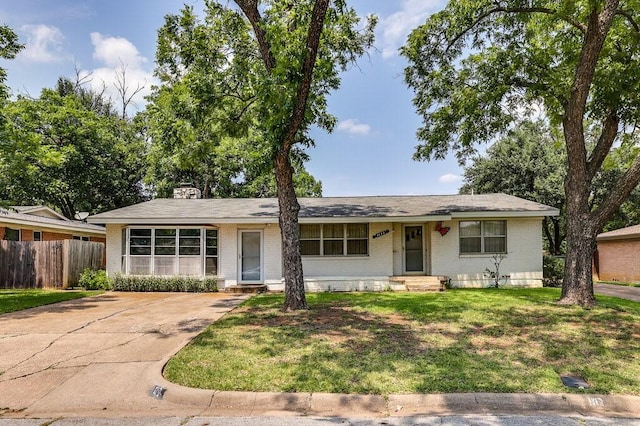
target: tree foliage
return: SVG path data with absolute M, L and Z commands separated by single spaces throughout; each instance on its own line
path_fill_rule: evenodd
M 461 159 L 474 152 L 476 143 L 489 141 L 507 130 L 534 107 L 539 106 L 552 125 L 561 125 L 567 154 L 567 175 L 564 183 L 567 206 L 567 258 L 561 303 L 594 304 L 591 264 L 596 235 L 640 181 L 640 157 L 636 157 L 602 201 L 595 207 L 590 203 L 592 185 L 616 141 L 622 145 L 634 143 L 635 138 L 631 137 L 640 116 L 640 0 L 533 0 L 525 2 L 510 0 L 452 0 L 444 10 L 430 17 L 425 24 L 413 31 L 402 51 L 409 61 L 405 76 L 407 82 L 416 92 L 414 103 L 425 124 L 417 131 L 421 143 L 414 154 L 417 159 L 441 158 L 452 149 Z M 594 135 L 595 143 L 591 146 L 587 143 L 589 135 Z
M 24 48 L 24 45 L 20 44 L 17 36 L 11 28 L 3 24 L 0 28 L 0 58 L 7 59 L 13 59 L 18 54 L 20 50 Z M 0 66 L 0 100 L 5 100 L 8 96 L 8 89 L 5 83 L 7 76 L 6 70 Z
M 526 121 L 519 124 L 489 147 L 484 155 L 475 155 L 464 169 L 464 183 L 459 193 L 495 193 L 502 192 L 548 205 L 560 209 L 559 217 L 547 217 L 543 219 L 543 229 L 546 249 L 553 255 L 565 254 L 566 222 L 566 207 L 563 184 L 566 177 L 566 154 L 560 131 L 551 129 L 542 121 L 531 122 Z M 629 165 L 629 159 L 636 155 L 629 154 L 625 148 L 618 148 L 613 150 L 601 170 L 594 179 L 591 190 L 590 203 L 592 209 L 602 202 Z M 616 229 L 640 223 L 640 189 L 636 189 L 613 215 L 604 227 L 604 231 Z
M 307 134 L 312 124 L 331 132 L 336 120 L 327 112 L 327 95 L 339 87 L 341 72 L 372 44 L 375 19 L 370 19 L 363 28 L 359 28 L 360 19 L 344 0 L 305 0 L 293 2 L 285 0 L 235 0 L 237 7 L 209 0 L 205 2 L 205 21 L 200 23 L 189 6 L 178 15 L 168 16 L 159 34 L 157 76 L 174 92 L 163 101 L 180 103 L 181 109 L 174 109 L 178 119 L 173 120 L 170 131 L 180 136 L 168 140 L 181 143 L 201 145 L 211 165 L 220 160 L 219 155 L 230 150 L 216 148 L 231 144 L 257 161 L 242 171 L 248 188 L 260 181 L 268 185 L 273 179 L 279 202 L 286 298 L 285 309 L 307 308 L 299 246 L 298 215 L 299 207 L 296 195 L 296 179 L 312 188 L 317 186 L 308 175 L 301 174 L 305 148 L 314 144 Z M 228 178 L 233 172 L 213 174 L 216 170 L 205 166 L 210 174 L 205 180 L 228 186 L 234 181 Z M 274 178 L 265 179 L 261 172 L 267 166 Z M 162 88 L 155 92 L 159 101 L 163 95 Z
M 472 159 L 471 164 L 464 169 L 464 183 L 460 190 L 461 193 L 505 193 L 552 206 L 560 210 L 560 216 L 544 218 L 543 229 L 547 248 L 551 254 L 558 255 L 563 252 L 562 244 L 566 236 L 565 221 L 565 203 L 563 184 L 566 173 L 566 155 L 563 144 L 542 121 L 521 123 L 493 144 L 483 156 L 476 156 Z
M 120 119 L 104 100 L 98 99 L 92 92 L 76 87 L 69 80 L 61 79 L 55 90 L 45 88 L 38 99 L 23 97 L 8 102 L 2 110 L 6 120 L 3 131 L 5 137 L 0 144 L 0 198 L 15 204 L 45 204 L 55 207 L 68 218 L 73 218 L 77 210 L 95 213 L 135 203 L 144 198 L 141 182 L 141 174 L 144 168 L 144 142 L 132 125 Z

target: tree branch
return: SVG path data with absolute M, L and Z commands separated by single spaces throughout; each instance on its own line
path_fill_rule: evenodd
M 631 26 L 635 29 L 636 33 L 640 34 L 640 26 L 634 19 L 630 12 L 620 9 L 616 11 L 616 15 L 619 15 L 624 17 L 629 22 Z
M 627 171 L 617 183 L 605 199 L 600 203 L 598 208 L 593 214 L 596 220 L 597 229 L 601 229 L 606 223 L 608 219 L 628 197 L 640 182 L 640 155 L 634 161 Z
M 306 110 L 307 101 L 313 79 L 313 72 L 315 65 L 316 59 L 325 19 L 330 0 L 317 0 L 313 8 L 311 20 L 308 31 L 306 46 L 306 54 L 302 69 L 302 77 L 295 102 L 293 114 L 288 127 L 281 149 L 285 151 L 289 151 L 295 142 L 298 130 L 303 121 Z
M 258 0 L 234 0 L 238 5 L 249 20 L 254 30 L 261 54 L 262 59 L 268 72 L 270 72 L 275 68 L 276 62 L 272 52 L 270 43 L 267 38 L 266 32 L 263 26 L 262 18 L 258 10 Z
M 620 0 L 608 0 L 600 14 L 598 8 L 594 6 L 590 14 L 588 27 L 581 50 L 568 99 L 564 107 L 565 114 L 562 121 L 568 158 L 570 159 L 567 178 L 564 188 L 580 189 L 587 192 L 587 178 L 590 173 L 587 169 L 587 157 L 584 139 L 584 120 L 586 105 L 598 60 Z M 567 194 L 567 198 L 576 200 L 580 199 L 580 194 Z M 598 142 L 602 146 L 609 142 L 606 139 Z M 594 164 L 598 163 L 598 158 L 594 158 Z
M 555 15 L 572 26 L 576 28 L 584 34 L 586 33 L 587 27 L 581 22 L 559 15 L 558 14 L 557 10 L 549 8 L 539 7 L 518 7 L 514 8 L 500 7 L 496 7 L 489 10 L 481 15 L 472 22 L 467 28 L 462 31 L 451 41 L 447 45 L 446 52 L 461 38 L 468 32 L 485 19 L 493 14 L 502 13 L 512 14 L 523 13 L 541 13 L 551 15 Z
M 609 153 L 610 149 L 614 142 L 618 132 L 619 119 L 614 111 L 611 111 L 605 120 L 603 129 L 597 143 L 592 152 L 590 157 L 587 162 L 587 176 L 589 181 L 593 181 L 592 180 L 600 168 L 606 157 Z

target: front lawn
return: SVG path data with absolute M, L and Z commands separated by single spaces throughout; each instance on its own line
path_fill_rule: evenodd
M 311 310 L 291 313 L 282 313 L 283 295 L 258 295 L 211 326 L 168 363 L 164 373 L 169 380 L 186 386 L 220 390 L 291 392 L 320 392 L 369 394 L 479 392 L 571 392 L 560 383 L 559 374 L 578 374 L 593 386 L 585 392 L 640 395 L 640 303 L 598 296 L 599 305 L 591 310 L 556 305 L 558 289 L 531 290 L 452 290 L 442 293 L 324 293 L 307 295 Z
M 77 291 L 55 290 L 27 289 L 0 289 L 0 314 L 12 312 L 35 307 L 89 296 L 101 293 L 101 291 Z

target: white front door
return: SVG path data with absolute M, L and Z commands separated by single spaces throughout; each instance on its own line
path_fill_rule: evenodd
M 415 226 L 405 226 L 404 228 L 405 268 L 405 273 L 412 274 L 420 274 L 425 272 L 424 263 L 424 231 L 422 225 L 417 225 Z
M 241 230 L 239 234 L 239 281 L 243 283 L 262 283 L 263 279 L 262 235 L 262 230 Z

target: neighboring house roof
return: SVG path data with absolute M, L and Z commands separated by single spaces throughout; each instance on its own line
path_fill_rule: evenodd
M 438 220 L 444 221 L 454 218 L 477 217 L 532 217 L 555 216 L 559 214 L 558 209 L 505 194 L 483 194 L 479 195 L 389 196 L 298 198 L 301 209 L 299 215 L 300 222 L 305 223 L 332 221 L 353 221 L 365 219 L 371 222 L 395 221 Z M 278 223 L 278 199 L 272 198 L 253 198 L 251 199 L 158 199 L 90 216 L 87 220 L 92 223 L 153 224 L 198 224 L 211 222 L 220 223 Z
M 65 218 L 61 219 L 57 219 L 24 212 L 30 210 L 27 208 L 21 209 L 21 207 L 34 207 L 32 206 L 17 206 L 18 208 L 12 206 L 13 211 L 0 208 L 0 224 L 11 226 L 28 226 L 37 228 L 61 231 L 69 233 L 78 232 L 90 233 L 104 235 L 106 232 L 104 227 L 79 221 L 71 220 Z M 44 209 L 48 209 L 46 206 Z
M 67 220 L 67 218 L 61 214 L 48 207 L 40 205 L 35 206 L 10 206 L 10 209 L 12 209 L 19 213 L 28 214 L 38 216 L 47 217 L 55 219 L 63 220 Z
M 640 238 L 640 225 L 632 226 L 599 234 L 597 237 L 597 241 L 616 240 L 623 239 L 627 239 Z

